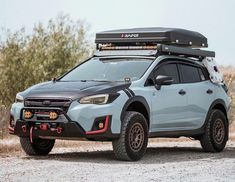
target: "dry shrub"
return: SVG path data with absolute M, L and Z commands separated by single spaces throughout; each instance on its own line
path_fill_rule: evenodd
M 8 139 L 0 140 L 0 154 L 2 153 L 9 154 L 13 152 L 21 151 L 22 150 L 19 142 L 18 138 L 14 137 L 13 139 Z
M 231 118 L 230 122 L 234 124 L 235 122 L 234 123 L 235 117 L 235 68 L 231 66 L 229 67 L 221 67 L 220 69 L 224 76 L 224 79 L 227 86 L 229 90 L 228 89 L 228 93 L 231 98 L 231 107 L 230 118 Z
M 9 118 L 10 112 L 9 114 L 9 109 L 4 106 L 0 106 L 0 139 L 2 139 L 6 137 L 7 135 L 8 137 L 8 124 Z

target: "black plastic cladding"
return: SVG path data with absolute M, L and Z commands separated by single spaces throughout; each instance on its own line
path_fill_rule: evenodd
M 141 96 L 135 96 L 130 98 L 126 101 L 126 102 L 122 109 L 121 115 L 120 117 L 121 121 L 123 121 L 125 116 L 125 114 L 127 110 L 130 105 L 131 104 L 137 101 L 138 102 L 139 102 L 144 105 L 147 111 L 149 117 L 150 113 L 150 109 L 148 104 L 145 98 Z M 148 119 L 147 117 L 146 119 Z

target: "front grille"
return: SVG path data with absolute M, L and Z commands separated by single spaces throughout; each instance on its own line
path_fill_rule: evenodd
M 44 99 L 27 98 L 26 100 L 25 98 L 24 105 L 27 107 L 54 107 L 63 109 L 64 112 L 68 112 L 67 111 L 71 103 L 71 100 L 69 99 L 52 99 L 42 98 Z

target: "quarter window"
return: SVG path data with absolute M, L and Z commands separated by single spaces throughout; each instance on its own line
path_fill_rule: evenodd
M 206 78 L 202 71 L 202 69 L 198 68 L 199 74 L 202 81 L 206 80 Z
M 179 83 L 179 78 L 177 66 L 176 64 L 165 64 L 167 65 L 163 65 L 156 70 L 155 74 L 155 78 L 160 75 L 169 76 L 173 78 L 173 83 Z
M 201 80 L 198 69 L 197 67 L 186 65 L 181 64 L 180 66 L 181 76 L 182 78 L 181 79 L 182 83 L 191 83 L 200 82 Z

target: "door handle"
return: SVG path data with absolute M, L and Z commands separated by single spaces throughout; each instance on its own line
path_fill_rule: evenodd
M 182 88 L 178 93 L 181 95 L 185 95 L 186 94 L 186 90 L 185 92 Z
M 213 90 L 209 89 L 205 92 L 208 94 L 212 94 L 213 92 Z

